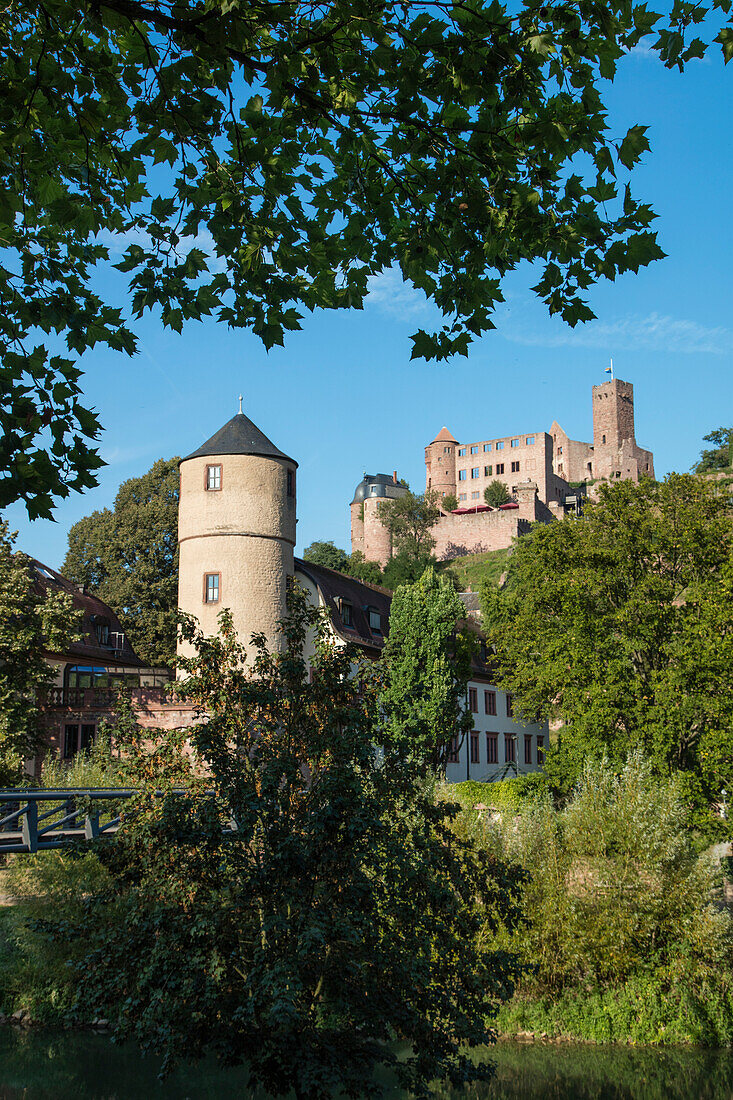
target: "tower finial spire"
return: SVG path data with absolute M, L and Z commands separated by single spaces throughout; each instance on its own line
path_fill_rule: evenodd
M 239 404 L 239 411 L 238 409 L 239 414 L 242 414 L 242 406 L 243 396 L 240 394 L 238 398 Z

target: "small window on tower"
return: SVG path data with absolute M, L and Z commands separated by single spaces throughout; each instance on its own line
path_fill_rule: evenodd
M 287 472 L 287 496 L 292 499 L 295 495 L 295 471 L 288 469 Z
M 206 465 L 206 472 L 205 489 L 211 491 L 217 491 L 221 489 L 222 471 L 221 465 Z
M 606 442 L 606 436 L 604 433 L 602 436 L 602 443 L 605 444 Z
M 219 602 L 220 588 L 220 573 L 205 574 L 204 591 L 204 602 L 209 603 L 214 603 Z

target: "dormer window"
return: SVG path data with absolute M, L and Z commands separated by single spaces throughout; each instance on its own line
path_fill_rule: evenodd
M 343 625 L 350 628 L 353 627 L 353 609 L 351 603 L 342 599 L 340 607 L 341 616 Z
M 102 646 L 108 646 L 109 644 L 110 634 L 109 625 L 102 623 L 97 623 L 94 628 L 97 641 Z
M 207 491 L 216 491 L 221 490 L 222 484 L 222 465 L 207 465 L 206 470 L 205 487 Z
M 381 624 L 381 615 L 379 611 L 373 608 L 369 608 L 368 611 L 369 624 L 370 630 L 374 633 L 382 633 Z

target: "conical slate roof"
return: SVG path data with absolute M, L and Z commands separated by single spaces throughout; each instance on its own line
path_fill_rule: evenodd
M 198 457 L 229 455 L 236 454 L 280 458 L 286 460 L 297 466 L 297 462 L 279 450 L 256 426 L 247 416 L 239 412 L 217 432 L 194 452 L 181 461 Z

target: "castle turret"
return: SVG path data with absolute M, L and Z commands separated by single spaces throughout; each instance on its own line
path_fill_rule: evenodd
M 296 535 L 296 462 L 279 450 L 241 411 L 204 444 L 180 462 L 179 545 L 179 608 L 197 618 L 205 635 L 217 633 L 217 616 L 222 609 L 230 608 L 240 641 L 248 648 L 253 631 L 264 633 L 271 648 L 281 646 L 276 624 L 286 615 L 287 579 L 293 575 L 293 553 Z M 179 643 L 179 655 L 190 652 Z
M 448 495 L 456 495 L 457 490 L 456 467 L 456 458 L 457 442 L 447 428 L 443 427 L 434 440 L 425 449 L 426 475 L 426 490 L 435 490 L 443 496 Z
M 362 480 L 357 487 L 350 507 L 351 513 L 351 532 L 352 552 L 361 551 L 367 560 L 375 561 L 383 568 L 392 556 L 391 538 L 389 531 L 382 525 L 379 515 L 379 506 L 383 501 L 404 496 L 408 490 L 398 482 L 396 470 L 393 475 L 380 474 L 372 475 L 365 474 Z

